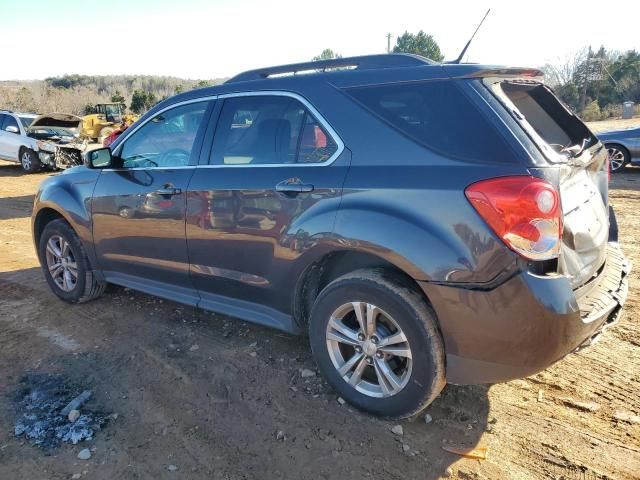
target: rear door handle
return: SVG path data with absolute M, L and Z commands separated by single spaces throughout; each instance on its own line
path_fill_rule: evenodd
M 293 194 L 311 192 L 315 189 L 313 184 L 304 183 L 298 178 L 291 178 L 278 183 L 275 188 L 277 192 Z
M 167 186 L 166 186 L 164 187 L 159 189 L 154 192 L 155 193 L 161 195 L 170 196 L 179 194 L 183 191 L 179 188 Z

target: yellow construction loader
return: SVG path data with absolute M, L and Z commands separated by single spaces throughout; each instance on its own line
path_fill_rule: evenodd
M 107 137 L 117 130 L 136 121 L 139 117 L 133 114 L 125 114 L 125 105 L 120 103 L 105 103 L 95 105 L 92 113 L 82 117 L 83 121 L 81 135 L 95 142 L 102 144 Z

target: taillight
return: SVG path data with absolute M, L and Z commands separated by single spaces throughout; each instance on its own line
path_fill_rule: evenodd
M 480 181 L 467 187 L 464 194 L 480 215 L 509 248 L 526 258 L 533 260 L 548 260 L 558 256 L 560 249 L 562 233 L 561 210 L 559 194 L 551 184 L 541 179 L 528 176 L 516 176 L 512 177 L 501 177 Z

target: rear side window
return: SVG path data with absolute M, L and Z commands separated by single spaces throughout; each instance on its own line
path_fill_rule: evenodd
M 345 91 L 360 103 L 397 129 L 415 141 L 441 154 L 466 160 L 475 160 L 485 162 L 513 162 L 513 153 L 503 137 L 489 121 L 452 81 L 431 81 L 423 82 L 349 88 Z
M 316 119 L 301 102 L 291 97 L 270 95 L 232 97 L 225 99 L 216 130 L 212 154 L 212 164 L 227 165 L 271 165 L 305 163 L 322 163 L 330 159 L 337 150 L 337 144 Z

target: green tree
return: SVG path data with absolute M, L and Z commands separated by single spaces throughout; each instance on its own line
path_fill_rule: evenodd
M 421 30 L 416 34 L 412 34 L 406 31 L 405 33 L 398 38 L 393 50 L 394 53 L 407 53 L 419 55 L 430 59 L 439 62 L 444 59 L 439 46 L 433 36 Z
M 148 100 L 148 96 L 146 92 L 142 90 L 135 90 L 132 95 L 132 98 L 130 106 L 131 111 L 137 114 L 144 113 L 147 109 Z
M 343 56 L 335 52 L 331 49 L 327 48 L 322 51 L 321 54 L 312 58 L 312 61 L 316 61 L 327 60 L 343 58 L 341 57 Z
M 111 97 L 111 102 L 114 103 L 125 103 L 125 97 L 123 96 L 122 95 L 119 90 L 116 90 L 114 94 Z
M 212 84 L 210 81 L 206 80 L 201 80 L 197 82 L 196 87 L 197 88 L 202 88 L 212 86 Z
M 174 92 L 176 95 L 182 93 L 184 90 L 184 86 L 181 84 L 177 85 L 176 85 L 174 89 Z

